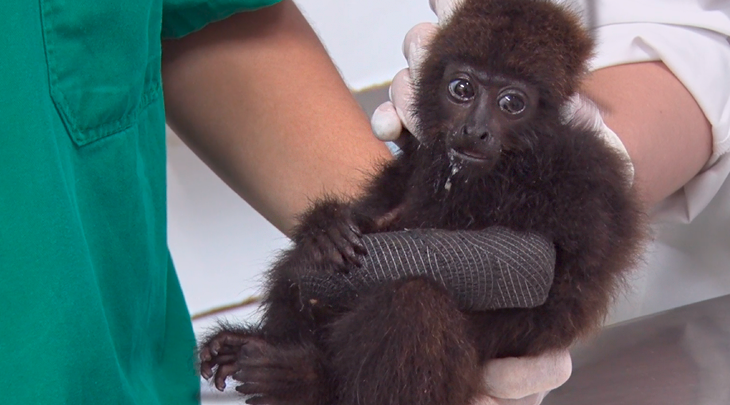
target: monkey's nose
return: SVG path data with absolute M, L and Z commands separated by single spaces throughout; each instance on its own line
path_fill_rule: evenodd
M 475 129 L 465 126 L 462 130 L 462 134 L 465 138 L 470 139 L 478 139 L 484 141 L 490 139 L 491 135 L 489 131 L 485 129 Z

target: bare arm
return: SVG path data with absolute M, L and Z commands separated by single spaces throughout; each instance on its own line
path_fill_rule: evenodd
M 595 71 L 583 87 L 589 96 L 605 109 L 602 115 L 607 125 L 617 133 L 626 147 L 635 167 L 636 184 L 644 202 L 649 208 L 679 189 L 700 171 L 707 162 L 712 152 L 712 139 L 711 126 L 692 96 L 677 78 L 660 62 L 649 62 L 609 67 Z
M 351 95 L 318 38 L 292 1 L 286 0 L 278 5 L 252 12 L 238 14 L 179 40 L 163 44 L 163 74 L 168 122 L 180 137 L 232 188 L 285 234 L 292 229 L 297 217 L 313 199 L 325 193 L 355 196 L 378 162 L 391 157 L 387 148 L 373 137 L 366 117 Z

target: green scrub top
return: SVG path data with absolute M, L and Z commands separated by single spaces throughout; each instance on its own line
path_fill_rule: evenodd
M 0 46 L 0 364 L 0 404 L 197 404 L 200 383 L 194 368 L 194 336 L 186 305 L 168 251 L 166 237 L 166 196 L 165 121 L 160 72 L 161 37 L 179 37 L 236 12 L 270 5 L 277 0 L 11 0 L 2 2 Z

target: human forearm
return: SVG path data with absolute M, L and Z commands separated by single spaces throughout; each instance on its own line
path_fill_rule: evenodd
M 696 101 L 678 79 L 660 62 L 619 65 L 598 70 L 592 73 L 584 85 L 584 90 L 601 108 L 604 121 L 622 140 L 631 158 L 635 171 L 635 182 L 641 198 L 647 207 L 651 207 L 679 189 L 699 172 L 707 162 L 712 152 L 712 138 L 711 127 Z
M 288 232 L 312 199 L 327 193 L 351 196 L 357 193 L 376 163 L 391 156 L 386 147 L 372 136 L 366 117 L 349 92 L 316 35 L 292 2 L 285 1 L 275 6 L 254 12 L 238 14 L 182 39 L 165 43 L 163 50 L 163 73 L 168 121 L 177 134 L 240 195 L 282 231 Z

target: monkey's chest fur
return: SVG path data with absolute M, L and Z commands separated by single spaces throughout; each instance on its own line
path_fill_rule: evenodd
M 547 134 L 535 149 L 516 153 L 505 153 L 493 167 L 486 170 L 470 162 L 455 161 L 438 145 L 428 149 L 412 147 L 393 165 L 409 167 L 408 190 L 396 218 L 383 231 L 423 228 L 458 230 L 478 230 L 497 225 L 520 231 L 535 231 L 553 241 L 557 254 L 554 282 L 547 301 L 542 307 L 531 309 L 509 309 L 466 314 L 481 358 L 529 355 L 567 346 L 600 325 L 614 296 L 623 284 L 623 278 L 636 262 L 644 236 L 643 219 L 634 191 L 627 183 L 625 162 L 620 154 L 609 147 L 591 131 L 561 125 L 559 133 Z M 390 182 L 387 171 L 375 182 Z
M 224 326 L 208 339 L 200 353 L 202 375 L 215 378 L 216 386 L 222 390 L 229 376 L 241 383 L 236 389 L 244 395 L 253 395 L 253 404 L 353 405 L 368 404 L 416 405 L 468 404 L 483 391 L 480 368 L 489 359 L 508 356 L 536 355 L 552 349 L 565 348 L 600 325 L 626 274 L 639 256 L 644 227 L 634 192 L 626 183 L 625 161 L 592 132 L 564 126 L 556 132 L 541 134 L 533 148 L 503 153 L 495 164 L 483 165 L 453 161 L 444 145 L 405 145 L 403 155 L 382 170 L 363 197 L 354 203 L 319 202 L 303 219 L 295 237 L 297 243 L 278 260 L 269 273 L 263 317 L 260 323 L 239 327 Z M 557 251 L 554 280 L 545 303 L 535 308 L 466 312 L 460 310 L 443 286 L 418 276 L 375 285 L 334 309 L 316 307 L 302 298 L 296 281 L 312 273 L 309 264 L 319 252 L 315 240 L 347 227 L 351 218 L 362 218 L 362 233 L 421 228 L 478 230 L 497 225 L 520 231 L 536 231 L 553 242 Z M 326 272 L 337 272 L 337 265 L 331 263 L 321 268 Z

